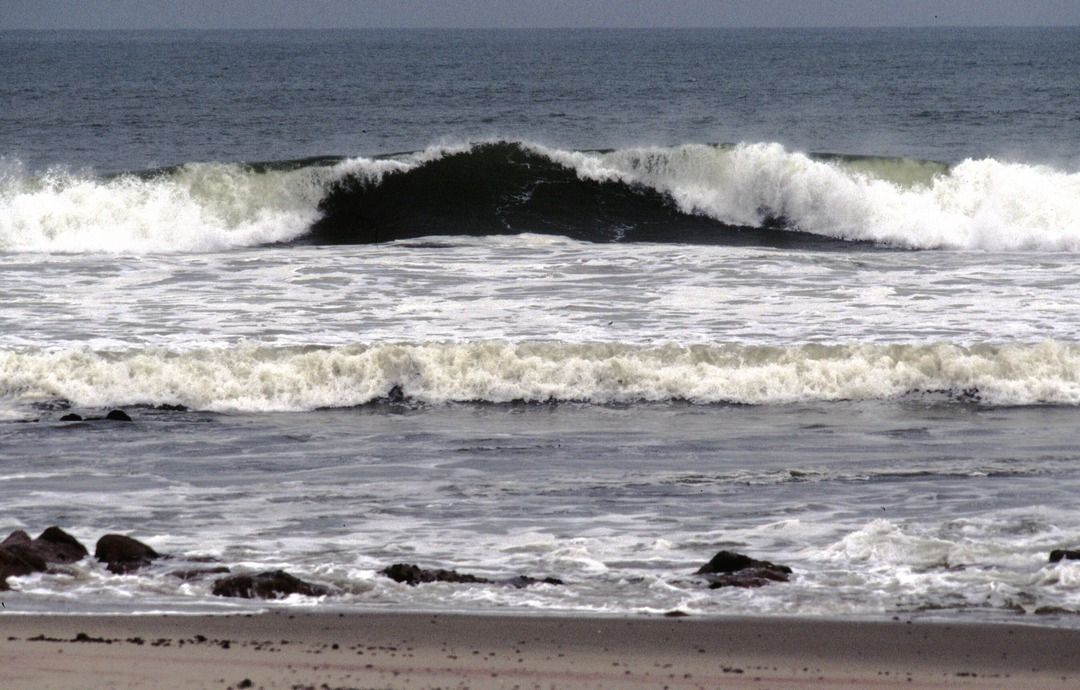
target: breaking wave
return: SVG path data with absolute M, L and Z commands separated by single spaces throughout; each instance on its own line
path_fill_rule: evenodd
M 697 403 L 781 404 L 808 401 L 864 400 L 930 396 L 931 401 L 997 405 L 1080 404 L 1080 346 L 1050 341 L 1031 345 L 808 345 L 773 347 L 728 344 L 637 346 L 616 343 L 508 342 L 490 341 L 465 343 L 410 343 L 317 347 L 239 347 L 185 351 L 138 349 L 119 351 L 0 351 L 0 399 L 15 404 L 61 399 L 86 407 L 171 404 L 216 411 L 294 411 L 355 406 L 379 401 L 409 399 L 418 403 L 579 401 L 599 404 L 678 401 Z
M 651 241 L 837 248 L 856 242 L 910 249 L 1080 251 L 1080 174 L 992 159 L 964 161 L 954 165 L 905 159 L 796 153 L 778 144 L 692 145 L 597 151 L 569 151 L 522 143 L 500 141 L 433 148 L 421 152 L 374 158 L 325 158 L 267 164 L 193 163 L 151 172 L 104 177 L 59 170 L 30 175 L 16 163 L 0 161 L 0 252 L 198 252 L 282 242 L 365 243 L 433 235 L 488 235 L 526 232 L 556 234 L 587 241 Z

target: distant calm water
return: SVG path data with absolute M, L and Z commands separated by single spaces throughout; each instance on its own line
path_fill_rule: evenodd
M 654 31 L 479 31 L 0 33 L 0 425 L 0 533 L 60 524 L 90 545 L 104 532 L 128 532 L 177 558 L 129 576 L 112 575 L 90 559 L 59 573 L 10 580 L 6 611 L 233 611 L 266 605 L 210 596 L 211 579 L 182 582 L 168 572 L 210 556 L 239 571 L 281 568 L 334 588 L 334 597 L 285 602 L 325 607 L 559 612 L 928 616 L 1077 626 L 1080 616 L 1080 562 L 1046 563 L 1051 548 L 1079 548 L 1080 423 L 1080 30 L 972 30 Z M 707 590 L 691 573 L 724 547 L 793 566 L 794 581 L 756 590 Z M 395 561 L 496 576 L 557 575 L 569 584 L 520 590 L 474 585 L 402 586 L 376 574 Z M 65 413 L 96 418 L 122 406 L 135 422 L 60 422 Z

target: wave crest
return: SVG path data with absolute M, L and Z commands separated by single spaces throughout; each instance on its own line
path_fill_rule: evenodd
M 955 165 L 892 158 L 801 154 L 774 143 L 633 148 L 610 151 L 570 151 L 523 143 L 499 141 L 432 148 L 422 152 L 377 158 L 325 159 L 268 164 L 192 163 L 156 173 L 99 178 L 55 170 L 33 177 L 10 163 L 0 166 L 0 251 L 99 252 L 211 251 L 276 242 L 365 243 L 431 235 L 556 234 L 589 241 L 665 241 L 819 248 L 863 242 L 900 248 L 1012 251 L 1080 251 L 1080 174 L 990 159 L 964 161 Z
M 99 407 L 134 404 L 181 404 L 204 410 L 231 411 L 306 410 L 360 405 L 384 398 L 393 387 L 423 403 L 576 401 L 603 404 L 685 400 L 694 403 L 782 404 L 809 401 L 896 399 L 907 395 L 930 396 L 933 401 L 979 403 L 994 405 L 1080 404 L 1080 346 L 1050 342 L 1031 345 L 810 345 L 771 347 L 728 344 L 683 346 L 672 344 L 650 347 L 613 343 L 505 342 L 375 344 L 334 347 L 239 347 L 189 351 L 142 349 L 112 352 L 64 351 L 0 351 L 0 398 L 12 402 L 64 398 L 79 405 Z

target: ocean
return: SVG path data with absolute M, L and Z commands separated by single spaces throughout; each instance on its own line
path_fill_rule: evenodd
M 172 557 L 130 574 L 114 575 L 93 559 L 8 581 L 5 613 L 245 613 L 272 607 L 599 615 L 771 615 L 1001 621 L 1080 626 L 1080 561 L 1047 562 L 1050 549 L 1080 548 L 1080 289 L 1080 29 L 863 30 L 130 32 L 0 32 L 0 533 L 59 525 L 90 547 L 104 533 L 127 533 Z M 331 589 L 331 595 L 266 602 L 212 596 L 213 576 L 184 580 L 173 573 L 210 564 L 244 573 L 280 569 Z M 722 549 L 791 566 L 791 582 L 711 590 L 693 572 Z M 492 577 L 558 577 L 565 585 L 398 584 L 378 572 L 396 562 Z M 101 419 L 123 408 L 131 423 Z

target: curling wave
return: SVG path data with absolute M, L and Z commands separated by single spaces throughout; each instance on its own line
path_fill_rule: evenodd
M 780 404 L 807 401 L 865 400 L 928 396 L 934 401 L 1000 405 L 1080 405 L 1080 346 L 1049 341 L 1030 345 L 808 345 L 773 347 L 728 344 L 684 346 L 671 344 L 649 347 L 615 343 L 509 342 L 490 341 L 465 343 L 408 343 L 318 347 L 239 347 L 185 351 L 138 349 L 122 351 L 0 351 L 0 399 L 16 404 L 57 398 L 92 407 L 139 404 L 180 404 L 207 411 L 296 411 L 361 405 L 385 399 L 391 389 L 419 403 L 580 401 L 599 404 L 677 401 L 696 403 Z
M 57 171 L 31 176 L 10 163 L 0 166 L 0 251 L 99 252 L 215 251 L 236 247 L 292 241 L 357 244 L 433 235 L 556 234 L 587 241 L 652 241 L 840 248 L 856 242 L 910 249 L 1080 251 L 1080 174 L 995 160 L 969 160 L 953 165 L 904 159 L 796 153 L 776 144 L 692 145 L 599 151 L 566 151 L 526 143 L 498 141 L 432 148 L 422 152 L 374 158 L 313 159 L 275 164 L 193 163 L 159 171 L 102 178 Z

